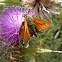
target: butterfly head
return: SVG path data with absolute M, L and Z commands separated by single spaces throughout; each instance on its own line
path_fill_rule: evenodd
M 24 18 L 27 19 L 30 17 L 26 14 L 24 14 Z

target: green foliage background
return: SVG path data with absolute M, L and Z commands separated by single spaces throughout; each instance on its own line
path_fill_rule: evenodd
M 23 46 L 25 47 L 21 48 L 20 52 L 21 50 L 20 56 L 19 54 L 15 54 L 14 56 L 16 59 L 16 61 L 12 61 L 15 62 L 62 62 L 62 53 L 37 53 L 36 50 L 37 52 L 36 48 L 42 49 L 45 48 L 43 49 L 48 49 L 56 51 L 61 51 L 62 49 L 62 13 L 61 11 L 60 15 L 51 15 L 53 16 L 52 19 L 53 26 L 49 29 L 41 32 L 37 35 L 40 37 L 35 40 L 33 39 L 28 40 L 31 42 L 26 43 L 28 44 Z M 21 2 L 20 4 L 19 0 L 7 0 L 0 3 L 6 3 L 4 5 L 0 5 L 0 10 L 3 10 L 4 7 L 9 6 L 10 7 L 12 5 L 16 5 L 14 6 L 19 5 L 21 6 Z M 1 62 L 5 61 L 3 62 L 7 61 L 5 62 L 11 61 L 12 62 L 9 58 L 6 57 L 8 56 L 4 56 L 2 61 Z M 2 55 L 4 54 L 1 54 L 3 52 L 1 52 L 0 51 L 0 55 Z M 60 8 L 62 7 L 58 5 L 59 9 Z M 16 48 L 14 49 L 18 48 L 18 47 L 14 47 Z M 10 51 L 6 54 L 7 55 Z M 20 47 L 19 45 L 19 49 Z M 1 56 L 0 57 L 1 59 Z

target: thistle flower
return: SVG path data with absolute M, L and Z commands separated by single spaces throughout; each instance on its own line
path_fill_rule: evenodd
M 21 7 L 17 6 L 19 7 L 12 6 L 14 7 L 10 7 L 10 10 L 9 8 L 4 10 L 3 9 L 4 13 L 0 14 L 0 38 L 2 41 L 3 42 L 8 41 L 8 45 L 7 43 L 8 46 L 12 44 L 15 45 L 17 43 L 19 43 L 20 46 L 21 44 L 20 40 L 21 42 L 21 39 L 19 37 L 19 30 L 23 21 L 24 21 L 24 13 L 28 14 L 30 16 L 34 16 L 36 14 L 34 13 L 33 13 L 32 9 L 29 13 L 29 8 L 25 9 L 27 10 L 22 10 L 25 8 Z

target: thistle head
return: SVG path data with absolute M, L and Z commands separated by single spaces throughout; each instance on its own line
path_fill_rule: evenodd
M 8 8 L 9 9 L 4 9 L 3 13 L 4 12 L 5 13 L 0 14 L 0 31 L 1 29 L 0 34 L 0 38 L 2 41 L 3 42 L 9 41 L 8 42 L 7 46 L 8 44 L 8 46 L 12 44 L 14 45 L 18 43 L 19 43 L 20 46 L 21 44 L 21 39 L 19 37 L 19 30 L 23 21 L 24 21 L 24 17 L 26 17 L 26 15 L 24 15 L 25 13 L 29 15 L 30 16 L 35 16 L 35 13 L 31 10 L 29 13 L 29 8 L 28 8 L 25 10 L 22 9 L 25 7 L 21 6 L 23 7 L 16 6 L 18 7 L 12 6 L 14 7 L 10 7 L 10 9 Z

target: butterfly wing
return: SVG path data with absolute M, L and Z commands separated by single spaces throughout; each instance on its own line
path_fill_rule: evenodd
M 32 36 L 29 30 L 29 28 L 27 24 L 27 21 L 25 19 L 25 27 L 24 38 L 24 39 L 25 44 L 30 38 Z
M 35 26 L 38 31 L 42 31 L 48 29 L 52 26 L 52 24 L 42 20 L 35 17 L 33 17 L 34 19 Z
M 22 41 L 24 38 L 25 27 L 22 23 L 20 30 L 19 31 L 19 36 Z
M 21 26 L 19 36 L 22 41 L 23 39 L 25 43 L 29 40 L 32 35 L 31 34 L 28 27 L 27 22 L 25 19 L 25 25 L 23 26 L 24 25 Z

